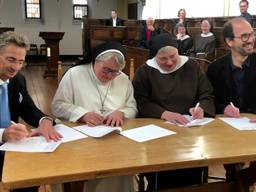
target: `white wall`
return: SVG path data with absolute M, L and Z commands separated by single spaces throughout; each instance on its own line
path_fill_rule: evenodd
M 44 43 L 44 40 L 39 37 L 39 31 L 46 31 L 65 32 L 63 39 L 60 43 L 60 55 L 82 55 L 82 31 L 80 23 L 73 23 L 72 17 L 72 0 L 43 0 L 43 13 L 45 16 L 44 22 L 26 22 L 24 19 L 24 15 L 23 11 L 24 5 L 24 0 L 0 0 L 0 17 L 1 27 L 14 27 L 15 31 L 25 33 L 29 38 L 31 42 L 36 44 L 39 46 Z M 110 17 L 110 11 L 116 8 L 116 0 L 89 0 L 92 4 L 92 16 L 95 18 L 106 18 Z

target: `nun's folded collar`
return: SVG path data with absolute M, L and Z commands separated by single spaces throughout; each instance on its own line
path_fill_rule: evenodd
M 180 61 L 173 70 L 169 71 L 167 71 L 161 68 L 157 63 L 155 59 L 155 57 L 152 59 L 147 60 L 146 63 L 149 66 L 158 70 L 160 73 L 164 74 L 168 74 L 172 73 L 176 71 L 180 68 L 188 61 L 188 57 L 186 56 L 179 56 L 180 60 Z

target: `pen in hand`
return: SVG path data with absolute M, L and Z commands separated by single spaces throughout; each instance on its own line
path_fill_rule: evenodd
M 195 112 L 197 110 L 200 104 L 199 102 L 198 102 L 195 107 L 194 110 Z
M 11 121 L 9 122 L 13 125 L 17 125 L 18 124 L 13 121 Z
M 240 112 L 238 108 L 234 106 L 234 105 L 231 101 L 230 104 L 233 109 L 233 113 L 235 114 L 231 115 L 235 117 L 240 117 Z
M 200 103 L 198 102 L 192 111 L 192 114 L 191 112 L 193 119 L 203 118 L 201 116 L 201 113 L 199 109 Z

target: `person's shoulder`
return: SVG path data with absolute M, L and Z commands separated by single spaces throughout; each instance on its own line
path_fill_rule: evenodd
M 10 83 L 22 83 L 22 85 L 25 81 L 25 77 L 20 73 L 17 73 L 14 77 L 10 79 Z
M 230 53 L 227 54 L 213 61 L 209 66 L 208 70 L 220 69 L 221 68 L 229 64 L 230 54 Z

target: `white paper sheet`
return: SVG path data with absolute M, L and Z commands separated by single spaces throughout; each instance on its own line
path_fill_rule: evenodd
M 138 142 L 142 142 L 147 141 L 154 139 L 160 138 L 162 137 L 172 135 L 177 133 L 160 127 L 152 124 L 149 125 L 140 127 L 124 131 L 123 130 L 120 134 L 122 135 Z
M 87 125 L 81 125 L 83 126 L 79 126 L 73 127 L 74 129 L 79 131 L 89 136 L 94 137 L 102 137 L 114 131 L 121 132 L 122 130 L 122 128 L 120 127 L 113 127 L 101 125 L 99 126 L 91 127 Z
M 177 125 L 181 127 L 188 127 L 201 126 L 205 125 L 215 120 L 213 119 L 215 118 L 209 118 L 205 117 L 201 119 L 193 119 L 193 117 L 189 115 L 182 115 L 190 121 L 186 124 L 185 125 L 172 123 L 173 122 L 166 121 L 166 123 L 173 124 Z
M 61 140 L 63 143 L 72 141 L 80 139 L 86 138 L 87 136 L 78 131 L 63 124 L 58 124 L 54 126 L 56 131 L 62 135 L 64 137 Z
M 222 118 L 218 118 L 221 120 L 233 127 L 239 130 L 256 130 L 256 123 L 254 123 L 250 122 L 250 119 L 246 117 L 237 118 L 221 117 Z
M 0 150 L 3 151 L 8 151 L 25 152 L 53 152 L 61 143 L 61 141 L 55 142 L 54 141 L 48 142 L 46 140 L 43 136 L 37 136 L 35 137 L 31 137 L 25 138 L 18 142 L 13 143 L 7 142 L 0 146 Z

